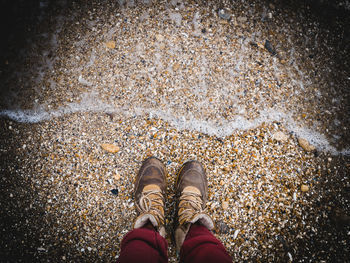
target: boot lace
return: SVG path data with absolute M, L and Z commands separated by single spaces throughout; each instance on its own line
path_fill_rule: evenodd
M 203 202 L 201 198 L 201 195 L 197 193 L 187 192 L 183 192 L 179 200 L 179 212 L 178 217 L 179 215 L 179 222 L 181 226 L 184 223 L 190 222 L 196 214 L 202 213 L 206 213 L 206 209 L 202 209 L 202 206 Z
M 164 203 L 164 198 L 161 192 L 162 191 L 155 190 L 151 190 L 149 191 L 143 192 L 140 198 L 139 203 L 140 204 L 136 204 L 136 206 L 140 213 L 149 213 L 156 217 L 157 222 L 159 222 L 163 223 L 164 219 L 164 215 L 160 209 L 159 208 L 159 207 L 163 207 Z

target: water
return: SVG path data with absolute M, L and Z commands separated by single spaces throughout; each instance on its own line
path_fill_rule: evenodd
M 334 47 L 325 45 L 319 36 L 330 32 L 319 32 L 320 24 L 301 15 L 286 14 L 279 17 L 276 12 L 265 7 L 259 12 L 259 3 L 248 10 L 245 18 L 237 19 L 239 10 L 230 22 L 220 19 L 215 12 L 215 6 L 200 6 L 193 16 L 186 17 L 186 4 L 178 0 L 157 10 L 149 3 L 121 2 L 123 9 L 105 10 L 103 6 L 95 9 L 88 8 L 70 11 L 70 16 L 57 15 L 50 29 L 32 37 L 32 45 L 22 50 L 23 58 L 32 62 L 30 69 L 27 65 L 14 71 L 5 82 L 8 86 L 0 116 L 9 118 L 19 122 L 36 123 L 80 112 L 102 112 L 119 114 L 125 116 L 151 116 L 162 119 L 178 129 L 195 130 L 212 136 L 225 137 L 236 131 L 258 128 L 262 123 L 281 122 L 292 135 L 303 137 L 315 145 L 318 150 L 329 152 L 334 155 L 349 155 L 346 124 L 349 120 L 346 111 L 348 94 L 343 93 L 344 87 L 334 83 L 334 77 L 343 76 L 332 68 Z M 278 53 L 273 56 L 262 46 L 268 38 Z M 113 40 L 117 47 L 112 50 L 106 47 L 105 42 Z M 272 22 L 265 16 L 269 11 L 274 14 Z M 313 59 L 305 59 L 310 53 L 315 54 Z M 309 26 L 306 30 L 304 24 Z

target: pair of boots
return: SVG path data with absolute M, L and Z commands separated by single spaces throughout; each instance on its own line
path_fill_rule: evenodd
M 214 228 L 214 224 L 209 215 L 205 213 L 205 208 L 208 195 L 207 178 L 204 169 L 200 163 L 196 161 L 189 161 L 184 164 L 178 173 L 176 183 L 177 211 L 177 226 L 175 232 L 175 241 L 177 250 L 179 251 L 192 224 L 199 223 L 211 230 Z M 165 238 L 164 215 L 166 183 L 166 171 L 165 167 L 160 160 L 154 157 L 150 157 L 144 161 L 140 169 L 136 178 L 134 193 L 135 200 L 138 216 L 135 221 L 133 228 L 140 228 L 150 223 L 158 233 Z

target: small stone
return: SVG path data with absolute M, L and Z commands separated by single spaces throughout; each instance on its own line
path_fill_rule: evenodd
M 219 165 L 224 165 L 225 162 L 222 160 L 220 159 L 217 161 Z
M 173 70 L 176 71 L 180 68 L 180 64 L 176 62 L 173 64 Z
M 218 13 L 219 17 L 225 20 L 229 20 L 231 17 L 231 12 L 227 9 L 219 9 Z
M 119 151 L 121 149 L 117 146 L 112 144 L 102 144 L 101 147 L 105 150 L 111 153 L 115 153 Z
M 241 230 L 236 229 L 238 230 L 235 230 L 233 237 L 233 239 L 236 239 L 240 231 Z
M 286 64 L 288 62 L 284 59 L 281 59 L 280 62 L 282 64 Z
M 227 210 L 227 209 L 229 206 L 229 202 L 225 201 L 224 202 L 223 200 L 222 205 L 223 210 Z
M 114 175 L 114 179 L 117 181 L 120 180 L 121 177 L 119 173 L 117 171 Z
M 297 199 L 297 195 L 295 191 L 293 194 L 293 201 L 296 201 Z
M 243 23 L 247 22 L 248 18 L 247 20 L 247 17 L 241 16 L 237 18 L 237 21 L 241 23 Z
M 276 51 L 273 47 L 270 41 L 268 40 L 266 40 L 264 46 L 269 53 L 270 51 L 271 55 L 276 55 Z
M 156 36 L 156 40 L 160 42 L 164 41 L 164 36 L 160 34 L 157 34 Z
M 227 234 L 229 232 L 229 228 L 227 224 L 223 221 L 221 221 L 221 220 L 216 223 L 217 230 L 219 234 Z
M 306 151 L 311 152 L 309 151 L 314 151 L 315 149 L 315 147 L 309 143 L 306 139 L 300 138 L 298 138 L 298 141 L 301 147 Z
M 223 171 L 228 172 L 230 171 L 230 167 L 229 166 L 225 166 L 223 169 Z
M 116 189 L 112 189 L 111 192 L 113 195 L 118 195 L 118 191 L 119 193 L 118 189 L 114 188 Z
M 301 190 L 302 192 L 306 192 L 309 191 L 309 187 L 308 186 L 303 184 L 302 186 L 301 184 Z
M 288 135 L 287 135 L 284 133 L 280 131 L 277 132 L 273 135 L 273 139 L 280 142 L 286 142 L 288 139 Z
M 112 49 L 114 49 L 116 45 L 115 41 L 107 41 L 109 42 L 105 42 L 107 43 L 105 44 L 107 48 Z

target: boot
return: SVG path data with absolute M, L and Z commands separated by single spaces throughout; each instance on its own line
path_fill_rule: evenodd
M 137 175 L 134 190 L 134 195 L 138 216 L 135 221 L 133 227 L 134 229 L 142 227 L 149 223 L 151 223 L 155 230 L 158 231 L 161 236 L 165 237 L 164 216 L 165 195 L 166 187 L 166 172 L 165 167 L 160 160 L 154 157 L 145 159 Z
M 205 226 L 211 231 L 214 227 L 214 223 L 210 216 L 206 213 L 205 208 L 207 200 L 208 194 L 207 177 L 204 169 L 200 163 L 196 161 L 189 161 L 184 164 L 180 170 L 177 177 L 176 187 L 177 201 L 178 205 L 177 216 L 178 216 L 177 225 L 175 232 L 175 241 L 177 250 L 180 251 L 181 247 L 190 228 L 191 224 L 198 223 Z

